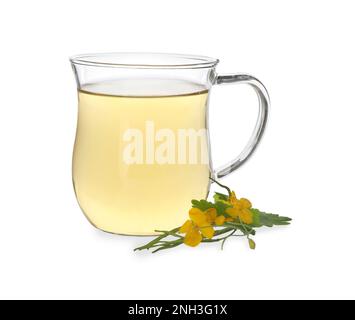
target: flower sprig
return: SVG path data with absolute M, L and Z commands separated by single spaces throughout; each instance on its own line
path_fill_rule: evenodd
M 236 194 L 230 188 L 211 178 L 211 180 L 227 191 L 227 194 L 216 192 L 213 198 L 213 202 L 205 200 L 192 200 L 192 207 L 189 211 L 189 219 L 181 226 L 169 231 L 157 230 L 155 231 L 161 234 L 145 245 L 137 248 L 134 250 L 152 250 L 153 253 L 159 251 L 173 248 L 183 244 L 191 247 L 195 247 L 201 243 L 220 242 L 222 250 L 226 240 L 232 237 L 244 237 L 247 239 L 250 249 L 256 249 L 256 244 L 252 238 L 256 233 L 255 229 L 262 227 L 272 227 L 278 225 L 288 225 L 292 219 L 273 214 L 263 212 L 252 207 L 252 203 L 247 198 L 237 198 Z

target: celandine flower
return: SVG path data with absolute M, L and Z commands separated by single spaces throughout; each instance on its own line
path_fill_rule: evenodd
M 190 221 L 188 220 L 180 227 L 179 232 L 185 234 L 184 243 L 189 246 L 194 247 L 198 245 L 202 241 L 203 237 L 210 239 L 214 236 L 214 230 L 212 226 L 211 219 L 215 219 L 214 216 L 215 212 L 211 211 L 206 214 L 198 208 L 192 208 L 189 212 Z
M 222 249 L 227 239 L 237 236 L 242 236 L 247 238 L 250 249 L 255 249 L 256 245 L 251 236 L 256 234 L 255 228 L 277 226 L 290 224 L 291 218 L 286 217 L 264 212 L 252 207 L 251 202 L 245 198 L 237 198 L 234 191 L 211 178 L 210 179 L 228 191 L 228 195 L 222 193 L 216 192 L 213 198 L 215 202 L 211 202 L 204 199 L 199 200 L 193 199 L 191 202 L 193 206 L 189 211 L 189 218 L 181 227 L 177 227 L 169 231 L 159 230 L 155 230 L 161 234 L 148 243 L 135 249 L 136 250 L 151 250 L 154 252 L 174 248 L 183 244 L 193 247 L 197 246 L 202 242 L 220 242 Z M 180 234 L 186 234 L 182 237 Z
M 248 224 L 252 224 L 253 222 L 253 216 L 251 210 L 252 206 L 251 202 L 247 199 L 246 198 L 242 198 L 238 200 L 234 192 L 234 190 L 229 197 L 229 201 L 232 206 L 231 208 L 226 208 L 226 213 L 234 219 L 239 218 L 243 223 Z
M 207 222 L 211 224 L 215 224 L 215 225 L 219 226 L 223 225 L 225 221 L 225 217 L 223 215 L 217 216 L 217 211 L 215 208 L 212 208 L 208 209 L 204 212 L 206 216 Z

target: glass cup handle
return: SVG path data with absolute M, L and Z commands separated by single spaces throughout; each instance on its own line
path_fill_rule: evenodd
M 270 104 L 268 92 L 264 86 L 259 80 L 252 76 L 244 74 L 233 74 L 229 75 L 218 75 L 216 79 L 216 84 L 229 84 L 233 83 L 242 84 L 247 84 L 253 87 L 258 97 L 259 101 L 259 111 L 257 121 L 251 137 L 239 156 L 230 162 L 216 169 L 214 173 L 215 177 L 222 178 L 228 175 L 234 171 L 247 161 L 255 150 L 260 141 L 265 129 Z

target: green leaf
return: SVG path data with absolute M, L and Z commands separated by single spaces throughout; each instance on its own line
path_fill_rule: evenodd
M 215 194 L 213 198 L 214 198 L 215 202 L 219 202 L 219 201 L 223 202 L 224 201 L 228 201 L 229 197 L 230 196 L 217 192 L 215 192 Z
M 228 202 L 229 196 L 221 193 L 216 192 L 214 196 L 214 200 L 215 202 L 214 204 L 217 211 L 218 215 L 224 215 L 222 216 L 228 217 L 228 213 L 227 215 L 225 211 L 228 208 L 233 206 Z
M 203 200 L 192 200 L 192 206 L 201 210 L 202 211 L 206 211 L 207 209 L 214 208 L 216 209 L 218 215 L 221 215 L 228 216 L 225 212 L 226 208 L 231 207 L 232 206 L 228 203 L 223 202 L 219 201 L 214 203 L 201 199 Z
M 251 209 L 252 217 L 253 217 L 253 221 L 252 225 L 255 227 L 261 227 L 262 225 L 260 221 L 260 211 L 256 209 Z
M 200 209 L 202 211 L 206 211 L 207 209 L 214 208 L 215 206 L 213 203 L 203 199 L 201 200 L 192 200 L 191 202 L 193 207 L 196 208 Z
M 253 215 L 253 227 L 263 227 L 261 226 L 272 227 L 278 225 L 289 225 L 292 220 L 291 218 L 281 216 L 274 214 L 262 212 L 258 209 L 252 208 L 251 211 Z
M 217 202 L 215 202 L 214 207 L 216 208 L 217 212 L 218 215 L 222 215 L 226 217 L 230 217 L 229 216 L 226 212 L 226 209 L 232 206 L 228 203 L 223 202 L 219 201 Z

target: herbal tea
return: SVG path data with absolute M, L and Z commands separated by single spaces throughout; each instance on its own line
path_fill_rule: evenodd
M 135 82 L 135 89 L 125 82 L 126 86 L 109 83 L 84 87 L 79 91 L 79 106 L 78 123 L 73 160 L 73 178 L 76 195 L 82 210 L 93 225 L 105 231 L 122 234 L 151 235 L 157 229 L 168 230 L 182 224 L 190 207 L 191 198 L 204 199 L 208 192 L 210 173 L 206 124 L 206 114 L 208 91 L 191 83 L 168 83 L 168 87 L 175 91 L 171 94 L 159 83 L 155 83 L 155 91 L 159 95 L 151 95 L 153 82 L 146 83 Z M 115 93 L 118 86 L 122 92 Z

